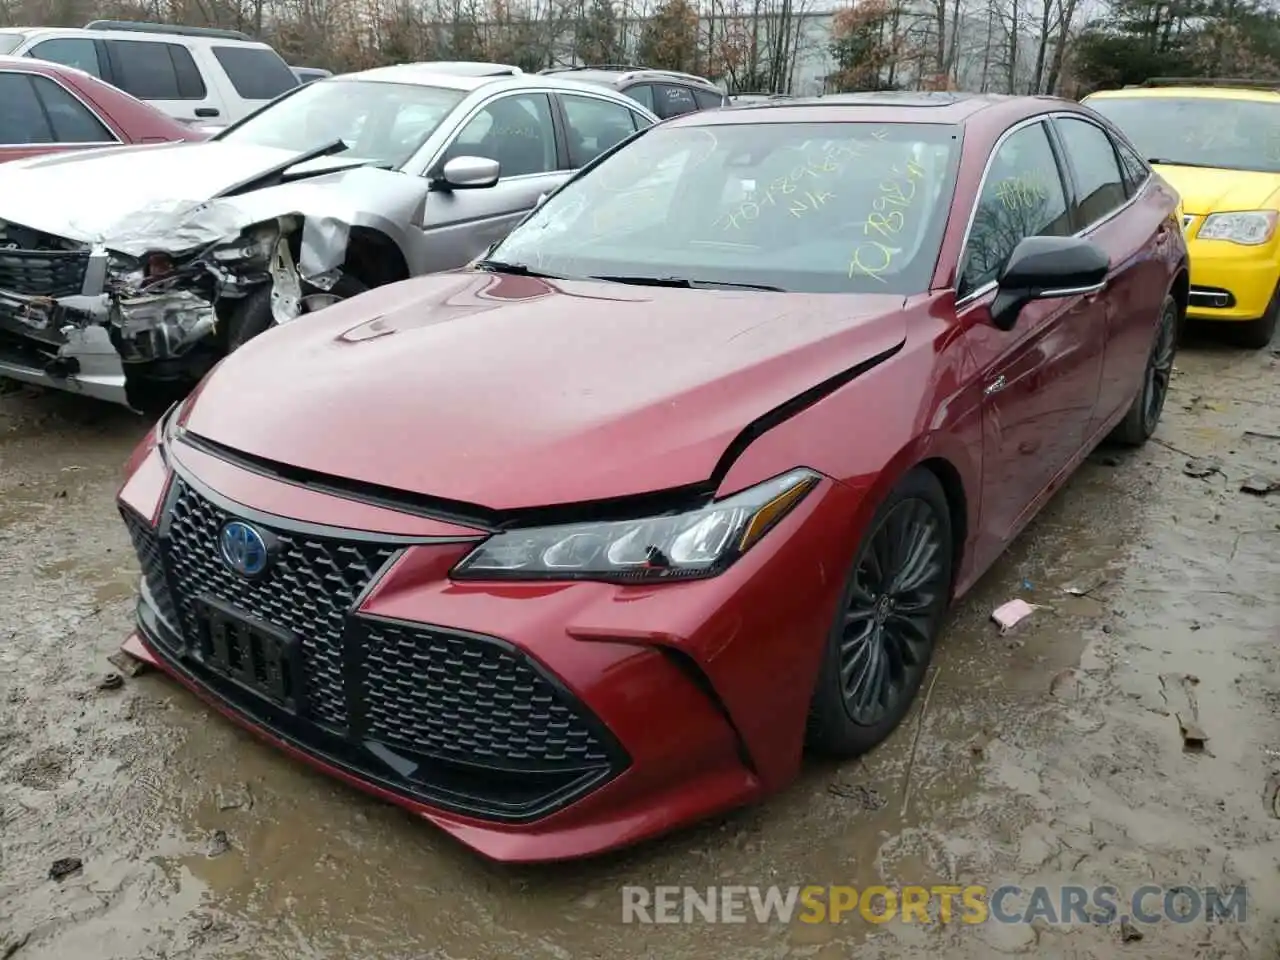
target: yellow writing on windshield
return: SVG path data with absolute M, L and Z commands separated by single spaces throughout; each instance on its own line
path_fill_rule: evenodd
M 758 219 L 764 207 L 778 207 L 780 198 L 785 199 L 785 209 L 793 216 L 799 217 L 824 205 L 836 196 L 824 186 L 845 169 L 842 161 L 859 159 L 865 154 L 865 147 L 857 143 L 828 144 L 819 156 L 809 158 L 786 174 L 773 180 L 759 199 L 746 199 L 739 206 L 718 219 L 713 226 L 719 226 L 723 232 L 740 229 L 743 225 Z
M 914 160 L 908 159 L 904 163 L 890 167 L 891 176 L 881 181 L 862 226 L 865 239 L 858 243 L 852 254 L 848 269 L 849 277 L 865 276 L 886 284 L 884 274 L 889 271 L 895 258 L 902 248 L 888 243 L 899 235 L 907 225 L 907 215 L 912 209 L 919 183 L 925 176 L 925 168 Z

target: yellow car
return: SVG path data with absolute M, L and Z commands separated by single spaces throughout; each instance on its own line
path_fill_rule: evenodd
M 1136 87 L 1094 93 L 1083 101 L 1122 130 L 1142 154 L 1181 195 L 1184 227 L 1191 261 L 1191 286 L 1188 318 L 1222 322 L 1232 339 L 1241 346 L 1260 348 L 1270 344 L 1280 312 L 1280 136 L 1280 90 L 1249 86 L 1250 81 L 1155 81 Z

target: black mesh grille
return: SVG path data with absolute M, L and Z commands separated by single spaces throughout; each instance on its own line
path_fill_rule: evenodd
M 88 251 L 41 251 L 0 249 L 0 288 L 25 295 L 57 297 L 72 296 L 81 294 L 90 256 Z
M 369 736 L 442 758 L 507 767 L 541 765 L 552 767 L 600 765 L 608 762 L 606 751 L 583 719 L 570 707 L 555 686 L 532 666 L 528 658 L 494 642 L 465 635 L 366 621 L 363 690 Z
M 121 507 L 157 610 L 182 635 L 169 637 L 142 604 L 139 621 L 162 659 L 259 724 L 364 779 L 447 809 L 509 822 L 541 818 L 617 775 L 629 763 L 625 751 L 581 702 L 538 663 L 503 640 L 431 626 L 357 615 L 353 610 L 359 598 L 402 545 L 305 534 L 250 520 L 271 542 L 271 567 L 257 580 L 234 574 L 221 559 L 219 540 L 225 523 L 240 518 L 175 476 L 159 535 L 129 509 Z M 246 680 L 247 674 L 218 660 L 227 636 L 198 614 L 198 596 L 234 618 L 250 617 L 287 634 L 288 660 L 301 675 L 301 697 L 275 697 Z M 259 638 L 248 640 L 256 670 Z
M 303 648 L 305 693 L 308 710 L 323 722 L 342 729 L 349 721 L 343 678 L 343 635 L 349 609 L 396 549 L 389 545 L 325 539 L 272 530 L 280 545 L 270 576 L 257 583 L 230 572 L 217 554 L 220 529 L 232 517 L 179 480 L 168 528 L 168 555 L 187 636 L 195 636 L 195 608 L 187 592 L 196 586 L 209 595 L 297 636 Z
M 154 528 L 144 519 L 131 509 L 121 507 L 121 514 L 137 555 L 147 587 L 161 614 L 171 625 L 177 625 L 178 621 L 175 609 L 165 576 L 157 534 Z

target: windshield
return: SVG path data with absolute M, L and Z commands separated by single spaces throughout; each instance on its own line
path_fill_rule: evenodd
M 396 169 L 409 160 L 463 96 L 463 91 L 426 86 L 354 80 L 332 79 L 310 83 L 270 104 L 214 139 L 280 148 L 300 153 L 340 140 L 347 142 L 350 157 L 387 162 Z
M 6 55 L 12 53 L 22 42 L 25 36 L 20 33 L 0 32 L 0 55 Z
M 1087 105 L 1112 121 L 1126 134 L 1146 159 L 1168 164 L 1181 164 L 1253 171 L 1280 172 L 1280 100 L 1273 102 L 1220 98 L 1162 97 L 1099 98 L 1087 100 Z
M 927 289 L 949 209 L 959 145 L 959 128 L 938 125 L 842 123 L 769 123 L 652 128 L 557 192 L 490 253 L 489 259 L 563 277 L 682 279 L 696 283 L 756 286 L 806 292 L 918 292 Z

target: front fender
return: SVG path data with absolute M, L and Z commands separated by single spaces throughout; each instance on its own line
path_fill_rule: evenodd
M 256 224 L 287 217 L 301 217 L 303 222 L 298 268 L 304 279 L 328 272 L 343 264 L 352 227 L 364 227 L 383 233 L 396 243 L 412 266 L 412 234 L 423 215 L 429 185 L 424 179 L 372 167 L 358 168 L 195 204 L 188 202 L 165 203 L 143 208 L 105 232 L 107 246 L 114 251 L 136 257 L 157 250 L 175 254 L 189 252 L 237 236 L 241 231 Z

